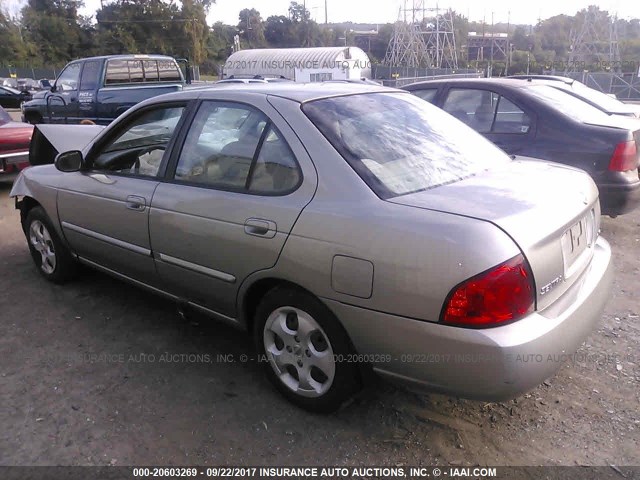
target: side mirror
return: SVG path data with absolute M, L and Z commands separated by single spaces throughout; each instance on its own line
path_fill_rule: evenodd
M 61 153 L 57 155 L 54 162 L 55 166 L 59 171 L 64 172 L 76 172 L 80 170 L 83 164 L 83 157 L 81 152 L 77 150 L 74 150 Z
M 57 91 L 56 85 L 55 84 L 51 86 L 50 89 L 51 92 L 54 93 Z

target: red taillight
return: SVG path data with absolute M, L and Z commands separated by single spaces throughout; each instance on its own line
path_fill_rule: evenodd
M 609 170 L 614 171 L 626 171 L 638 169 L 638 159 L 636 142 L 632 140 L 633 141 L 622 142 L 617 145 L 609 164 Z
M 449 296 L 442 313 L 442 321 L 448 324 L 473 327 L 489 327 L 520 319 L 534 310 L 535 297 L 533 280 L 531 270 L 521 254 L 512 259 L 462 283 L 453 290 Z

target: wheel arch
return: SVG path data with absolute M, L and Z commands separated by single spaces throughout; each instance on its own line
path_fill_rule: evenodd
M 302 291 L 314 297 L 334 316 L 343 332 L 353 352 L 357 351 L 349 333 L 337 314 L 322 299 L 306 288 L 293 281 L 273 276 L 267 276 L 243 285 L 240 292 L 238 309 L 240 322 L 246 329 L 249 334 L 253 333 L 255 318 L 255 313 L 259 303 L 265 295 L 276 288 L 283 287 L 288 287 Z
M 34 198 L 28 195 L 24 195 L 21 200 L 16 201 L 16 207 L 20 212 L 21 222 L 23 230 L 26 232 L 25 222 L 28 214 L 33 208 L 38 207 L 42 207 L 42 205 Z
M 240 322 L 250 334 L 253 330 L 255 313 L 260 300 L 270 291 L 278 287 L 287 286 L 298 289 L 307 290 L 293 282 L 281 278 L 271 277 L 259 278 L 242 286 L 239 296 L 239 302 L 238 309 Z

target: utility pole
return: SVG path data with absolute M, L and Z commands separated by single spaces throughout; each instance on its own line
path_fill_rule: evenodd
M 329 24 L 328 23 L 328 8 L 327 4 L 328 0 L 325 0 L 325 25 Z

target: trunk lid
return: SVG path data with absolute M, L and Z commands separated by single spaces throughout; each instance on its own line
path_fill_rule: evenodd
M 393 203 L 445 212 L 487 221 L 502 229 L 515 241 L 529 262 L 534 276 L 538 311 L 544 309 L 556 300 L 571 286 L 590 263 L 600 221 L 600 210 L 597 188 L 590 176 L 580 170 L 549 162 L 517 160 L 503 168 L 484 172 L 461 181 L 420 192 L 389 199 Z

